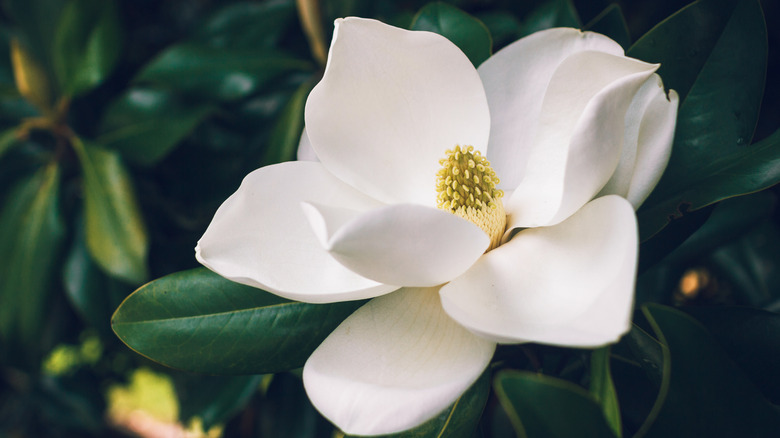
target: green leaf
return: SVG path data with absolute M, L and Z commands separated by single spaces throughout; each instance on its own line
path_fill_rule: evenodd
M 638 268 L 638 272 L 642 274 L 649 268 L 655 265 L 682 244 L 703 226 L 709 218 L 715 206 L 708 206 L 710 207 L 691 211 L 686 210 L 685 213 L 670 219 L 670 223 L 658 232 L 650 236 L 643 236 L 648 238 L 640 243 L 640 256 Z M 641 233 L 642 227 L 641 217 L 639 217 L 639 228 Z
M 621 45 L 624 49 L 628 49 L 631 43 L 631 40 L 627 24 L 620 7 L 617 3 L 613 3 L 606 8 L 585 26 L 585 30 L 601 33 L 609 37 Z
M 702 0 L 683 9 L 657 26 L 640 39 L 629 51 L 628 55 L 650 62 L 661 62 L 659 73 L 668 87 L 676 90 L 680 96 L 678 119 L 670 162 L 659 184 L 639 211 L 640 233 L 644 239 L 664 227 L 670 218 L 679 216 L 682 209 L 694 210 L 729 197 L 759 190 L 777 181 L 778 170 L 765 166 L 767 160 L 775 162 L 780 154 L 777 144 L 780 133 L 762 145 L 749 146 L 755 128 L 764 87 L 767 57 L 766 27 L 758 1 Z M 763 173 L 768 169 L 774 170 L 768 176 Z
M 768 400 L 776 405 L 780 405 L 780 374 L 776 371 L 780 369 L 780 314 L 752 308 L 751 307 L 691 307 L 682 309 L 704 325 L 720 345 L 728 352 L 729 356 L 746 374 L 756 387 Z
M 231 101 L 249 96 L 275 78 L 294 72 L 312 70 L 313 66 L 309 61 L 292 56 L 285 53 L 268 49 L 263 50 L 233 49 L 217 48 L 189 43 L 184 43 L 169 48 L 148 64 L 135 79 L 137 83 L 151 83 L 163 88 L 209 99 Z
M 148 283 L 129 296 L 117 310 L 112 319 L 112 326 L 118 337 L 132 349 L 151 359 L 171 367 L 188 371 L 215 374 L 257 374 L 284 371 L 302 366 L 308 357 L 327 335 L 364 302 L 348 302 L 320 305 L 289 301 L 267 292 L 227 280 L 203 268 L 173 274 Z
M 115 66 L 121 52 L 121 30 L 114 0 L 71 0 L 64 8 L 57 27 L 54 43 L 53 60 L 55 70 L 63 93 L 69 96 L 77 96 L 86 92 L 103 82 Z
M 411 30 L 431 31 L 444 36 L 451 41 L 463 51 L 472 63 L 476 67 L 490 57 L 492 49 L 492 41 L 490 33 L 485 25 L 474 17 L 453 6 L 440 2 L 433 2 L 423 7 L 413 19 Z
M 314 84 L 309 80 L 300 86 L 293 94 L 288 102 L 282 110 L 280 115 L 271 133 L 268 143 L 268 148 L 263 161 L 264 165 L 295 160 L 300 138 L 304 125 L 304 109 L 307 98 Z
M 728 199 L 718 203 L 705 223 L 668 257 L 665 263 L 682 264 L 699 258 L 722 246 L 743 236 L 762 222 L 770 217 L 775 205 L 775 198 L 770 192 L 761 192 Z
M 720 248 L 708 258 L 707 265 L 714 275 L 726 283 L 732 293 L 731 297 L 735 303 L 764 307 L 780 298 L 780 272 L 777 268 L 777 260 L 780 260 L 780 231 L 772 218 L 753 228 L 749 234 L 727 246 Z
M 57 23 L 66 0 L 7 0 L 3 2 L 4 8 L 19 26 L 21 31 L 20 37 L 25 47 L 29 49 L 29 54 L 41 67 L 49 82 L 55 78 L 52 63 L 54 37 L 57 27 Z
M 653 383 L 660 387 L 664 376 L 669 371 L 665 371 L 668 353 L 666 346 L 661 343 L 635 324 L 633 324 L 631 329 L 621 340 L 621 344 L 626 344 L 639 364 Z
M 669 392 L 657 418 L 648 432 L 648 437 L 691 436 L 773 436 L 780 428 L 780 410 L 768 402 L 739 368 L 734 364 L 702 325 L 679 310 L 659 305 L 647 305 L 642 310 L 662 343 L 668 346 L 671 360 Z
M 515 371 L 503 371 L 498 373 L 494 385 L 500 403 L 509 416 L 518 436 L 525 438 L 566 438 L 575 436 L 592 437 L 614 437 L 605 419 L 600 406 L 587 391 L 571 382 L 535 373 Z
M 148 276 L 147 267 L 148 239 L 144 223 L 135 195 L 130 175 L 122 163 L 117 153 L 95 145 L 85 143 L 75 137 L 72 142 L 81 164 L 84 183 L 84 211 L 87 247 L 94 261 L 109 274 L 129 282 L 137 284 L 145 281 Z
M 64 225 L 59 209 L 60 169 L 56 163 L 52 163 L 20 183 L 10 192 L 0 213 L 0 303 L 0 340 L 3 344 L 22 346 L 26 352 L 34 354 L 48 313 L 49 298 L 57 272 L 59 254 L 65 235 Z
M 521 26 L 519 21 L 509 11 L 489 10 L 477 15 L 477 17 L 488 29 L 493 40 L 493 45 L 494 49 L 501 48 L 513 42 L 518 39 L 518 31 Z
M 10 128 L 0 132 L 0 160 L 6 151 L 7 151 L 18 142 L 18 138 L 16 133 L 17 129 L 15 128 Z
M 574 6 L 571 0 L 548 0 L 533 10 L 523 22 L 519 33 L 519 37 L 523 37 L 538 31 L 556 27 L 567 27 L 582 28 L 582 24 Z
M 210 105 L 183 101 L 170 92 L 148 88 L 132 88 L 111 104 L 107 109 L 101 124 L 99 142 L 109 148 L 117 150 L 128 160 L 138 164 L 149 166 L 157 163 L 165 157 L 200 123 L 216 109 Z
M 66 295 L 70 303 L 87 326 L 98 329 L 107 338 L 113 335 L 110 326 L 110 316 L 129 291 L 111 281 L 95 263 L 89 253 L 86 242 L 86 232 L 82 215 L 78 215 L 74 224 L 75 231 L 72 244 L 65 259 L 63 269 L 63 283 Z
M 215 13 L 201 26 L 197 29 L 194 38 L 194 42 L 220 48 L 241 49 L 255 49 L 259 47 L 275 47 L 280 40 L 284 32 L 290 25 L 295 23 L 297 16 L 294 2 L 290 0 L 273 0 L 261 2 L 239 2 L 226 6 Z
M 699 209 L 725 199 L 766 189 L 780 182 L 780 129 L 762 141 L 735 152 L 724 154 L 708 160 L 707 170 L 702 170 L 702 178 L 661 201 L 656 197 L 641 207 L 638 213 L 638 218 L 642 235 L 648 235 L 663 222 L 662 217 L 676 217 L 679 213 L 679 206 L 686 206 L 687 211 Z
M 251 376 L 221 376 L 217 377 L 205 376 L 192 376 L 186 380 L 186 385 L 176 385 L 177 395 L 180 402 L 180 408 L 179 417 L 183 424 L 188 424 L 191 419 L 197 417 L 202 421 L 203 429 L 207 431 L 212 427 L 220 424 L 224 424 L 240 411 L 258 390 L 264 375 L 253 375 Z
M 707 257 L 710 268 L 718 265 L 722 255 L 726 258 L 722 261 L 726 278 L 741 271 L 742 267 L 757 267 L 767 265 L 763 261 L 749 260 L 732 260 L 732 246 L 718 250 L 713 256 L 712 251 L 745 235 L 770 216 L 775 202 L 774 198 L 768 191 L 754 194 L 735 197 L 693 212 L 673 221 L 666 227 L 640 246 L 639 277 L 637 284 L 637 303 L 650 302 L 667 302 L 677 287 L 685 269 Z M 751 280 L 741 290 L 754 297 L 769 298 L 765 287 L 757 287 Z M 771 255 L 765 260 L 774 259 Z M 746 278 L 752 280 L 752 275 Z
M 651 336 L 634 323 L 631 330 L 621 340 L 619 346 L 627 346 L 638 365 L 642 368 L 647 379 L 657 391 L 646 415 L 638 424 L 638 429 L 633 438 L 640 438 L 644 436 L 652 425 L 663 407 L 669 393 L 671 364 L 669 351 L 668 347 Z M 629 394 L 629 398 L 634 396 L 636 388 L 641 387 L 636 383 L 632 382 L 631 386 L 622 392 Z
M 596 400 L 600 404 L 605 417 L 612 431 L 618 438 L 622 437 L 622 428 L 619 403 L 613 382 L 610 367 L 610 347 L 603 347 L 593 351 L 591 355 L 591 373 L 590 392 Z
M 397 434 L 382 435 L 383 438 L 425 438 L 429 437 L 446 438 L 467 438 L 471 437 L 479 422 L 490 392 L 490 370 L 488 369 L 480 376 L 478 380 L 451 405 L 436 417 L 417 427 Z
M 27 101 L 35 106 L 37 110 L 45 114 L 53 113 L 52 104 L 54 95 L 50 78 L 39 62 L 30 53 L 28 48 L 20 43 L 16 38 L 11 41 L 11 57 L 16 87 L 19 94 Z

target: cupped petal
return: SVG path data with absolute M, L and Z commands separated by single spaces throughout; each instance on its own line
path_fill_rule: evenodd
M 367 279 L 347 269 L 334 259 L 322 247 L 299 206 L 302 201 L 316 200 L 320 202 L 360 211 L 377 208 L 380 203 L 355 190 L 330 174 L 320 163 L 306 162 L 288 162 L 259 169 L 247 175 L 237 191 L 222 204 L 196 247 L 196 257 L 200 263 L 230 280 L 267 290 L 289 299 L 315 303 L 370 298 L 399 288 Z
M 451 213 L 429 207 L 412 204 L 399 204 L 383 207 L 367 212 L 331 207 L 316 203 L 305 203 L 303 207 L 312 227 L 323 246 L 337 260 L 350 270 L 380 283 L 407 286 L 427 287 L 439 285 L 465 272 L 484 252 L 490 244 L 490 239 L 478 226 Z
M 601 191 L 599 195 L 615 194 L 625 197 L 636 209 L 643 203 L 660 179 L 669 161 L 674 135 L 679 98 L 675 90 L 670 90 L 667 98 L 660 76 L 654 74 L 640 89 L 626 114 L 625 135 L 623 150 L 618 167 L 610 180 Z
M 347 434 L 372 435 L 393 433 L 412 428 L 432 418 L 456 400 L 479 377 L 490 361 L 496 344 L 471 334 L 448 317 L 443 311 L 435 288 L 420 289 L 404 288 L 396 292 L 372 300 L 347 318 L 314 352 L 304 366 L 303 379 L 308 396 L 316 408 L 327 418 Z
M 297 161 L 319 161 L 319 160 L 312 146 L 310 141 L 305 126 L 302 131 L 296 155 Z
M 479 66 L 478 71 L 485 88 L 491 115 L 491 128 L 488 157 L 501 180 L 501 189 L 515 189 L 522 179 L 537 128 L 546 90 L 555 72 L 563 61 L 572 54 L 584 51 L 598 51 L 618 56 L 623 56 L 623 50 L 616 42 L 600 34 L 569 28 L 555 28 L 538 32 L 521 39 L 500 50 Z
M 638 248 L 637 225 L 633 208 L 624 198 L 611 195 L 593 200 L 565 221 L 555 226 L 523 230 L 507 243 L 486 254 L 467 272 L 443 287 L 440 292 L 444 309 L 451 317 L 473 332 L 499 342 L 536 342 L 555 345 L 589 347 L 604 345 L 615 341 L 630 328 Z
M 428 32 L 413 32 L 393 27 L 374 20 L 348 18 L 336 20 L 336 27 L 324 76 L 309 96 L 305 110 L 307 132 L 317 156 L 332 173 L 361 191 L 387 203 L 408 202 L 434 206 L 436 201 L 435 176 L 446 150 L 459 145 L 471 145 L 485 153 L 490 127 L 489 114 L 485 94 L 478 74 L 466 56 L 452 43 L 440 35 Z
M 529 155 L 525 177 L 506 204 L 510 228 L 546 226 L 561 222 L 594 197 L 605 185 L 617 167 L 622 150 L 626 112 L 637 91 L 659 66 L 632 59 L 600 52 L 578 52 L 563 61 L 553 76 L 544 99 L 532 151 Z

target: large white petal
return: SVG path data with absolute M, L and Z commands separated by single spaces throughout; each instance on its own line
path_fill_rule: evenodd
M 351 315 L 318 347 L 305 364 L 303 378 L 307 394 L 316 408 L 328 419 L 348 434 L 369 435 L 394 433 L 420 425 L 453 403 L 480 375 L 488 364 L 494 352 L 495 344 L 475 336 L 450 319 L 443 311 L 435 288 L 423 289 L 403 288 L 397 292 L 374 299 Z
M 513 189 L 521 182 L 535 135 L 545 94 L 553 75 L 561 63 L 572 54 L 583 51 L 599 51 L 619 56 L 623 55 L 623 50 L 617 43 L 602 35 L 569 28 L 555 28 L 534 33 L 513 43 L 494 54 L 478 68 L 487 95 L 491 116 L 491 130 L 488 157 L 501 180 L 500 188 Z
M 482 255 L 489 245 L 489 238 L 479 227 L 468 221 L 446 211 L 414 204 L 398 204 L 384 207 L 365 213 L 343 208 L 335 208 L 315 203 L 308 203 L 303 206 L 313 228 L 323 245 L 335 259 L 351 270 L 373 280 L 387 284 L 424 287 L 439 285 L 463 273 Z
M 336 20 L 336 27 L 324 77 L 309 95 L 305 109 L 306 129 L 316 154 L 326 167 L 341 179 L 373 197 L 388 203 L 409 202 L 434 206 L 436 201 L 435 176 L 446 150 L 458 145 L 471 145 L 485 153 L 490 127 L 488 106 L 480 78 L 466 56 L 446 38 L 430 32 L 413 32 L 393 27 L 374 20 L 349 18 Z
M 630 106 L 626 116 L 624 145 L 619 165 L 609 181 L 601 191 L 599 195 L 615 194 L 625 197 L 637 209 L 647 197 L 660 179 L 670 157 L 675 128 L 678 103 L 678 94 L 671 89 L 667 98 L 661 78 L 654 74 L 640 89 Z
M 319 161 L 308 137 L 305 126 L 302 131 L 296 155 L 297 161 Z
M 315 201 L 362 211 L 375 208 L 382 204 L 355 190 L 330 174 L 317 162 L 288 162 L 261 168 L 247 175 L 238 190 L 221 205 L 196 248 L 196 257 L 204 266 L 231 280 L 270 291 L 286 298 L 309 302 L 330 302 L 374 297 L 398 288 L 369 280 L 343 267 L 323 249 L 300 207 L 301 201 Z
M 563 61 L 553 76 L 544 99 L 532 151 L 528 157 L 528 165 L 524 179 L 506 203 L 510 228 L 552 225 L 565 219 L 596 195 L 608 181 L 618 165 L 623 145 L 625 114 L 637 91 L 659 66 L 632 59 L 599 52 L 579 52 Z
M 637 227 L 633 208 L 625 199 L 611 195 L 590 202 L 574 215 L 558 225 L 521 231 L 511 241 L 488 253 L 463 275 L 443 287 L 440 292 L 445 311 L 457 321 L 474 332 L 500 342 L 537 342 L 556 345 L 593 347 L 613 342 L 629 329 L 632 310 L 638 246 Z

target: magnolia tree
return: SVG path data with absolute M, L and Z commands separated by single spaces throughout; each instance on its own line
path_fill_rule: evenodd
M 27 287 L 43 299 L 52 287 L 45 276 L 30 278 L 28 264 L 42 257 L 49 272 L 57 269 L 54 244 L 73 245 L 64 262 L 66 296 L 88 324 L 104 328 L 110 308 L 112 335 L 100 335 L 126 360 L 143 364 L 141 356 L 173 369 L 181 424 L 197 418 L 197 430 L 227 424 L 226 436 L 256 436 L 557 437 L 774 436 L 780 428 L 780 316 L 779 237 L 772 186 L 780 180 L 780 134 L 776 120 L 760 118 L 770 45 L 761 1 L 699 0 L 633 36 L 619 6 L 612 4 L 584 24 L 571 2 L 552 0 L 536 6 L 429 3 L 407 10 L 397 5 L 304 1 L 230 5 L 213 13 L 186 42 L 175 44 L 141 67 L 126 91 L 110 104 L 94 138 L 76 131 L 67 117 L 69 102 L 100 84 L 112 72 L 115 56 L 102 51 L 115 10 L 104 5 L 84 19 L 78 1 L 67 4 L 62 20 L 80 28 L 57 38 L 88 46 L 77 62 L 54 52 L 53 72 L 59 80 L 59 101 L 43 93 L 46 69 L 23 38 L 10 41 L 17 90 L 43 114 L 9 130 L 1 152 L 44 130 L 55 139 L 57 157 L 72 156 L 79 165 L 78 203 L 84 206 L 68 224 L 76 237 L 63 238 L 59 186 L 68 178 L 54 158 L 8 195 L 0 230 L 6 261 L 0 268 L 3 300 Z M 149 226 L 158 207 L 192 220 L 177 247 L 149 260 Z M 42 331 L 5 309 L 2 348 L 19 351 L 20 339 Z M 127 291 L 159 274 L 126 297 L 95 310 L 96 281 L 121 282 Z M 188 196 L 210 200 L 193 210 L 164 200 Z M 274 120 L 266 131 L 231 129 L 263 118 Z M 184 181 L 183 192 L 166 198 L 172 175 Z M 133 177 L 147 182 L 147 192 L 135 195 Z M 260 154 L 237 155 L 259 141 Z M 287 39 L 285 21 L 301 22 Z M 185 153 L 179 144 L 208 145 Z M 112 416 L 114 427 L 130 427 Z

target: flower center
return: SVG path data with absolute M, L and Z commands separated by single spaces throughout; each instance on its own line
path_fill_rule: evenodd
M 480 227 L 489 237 L 491 241 L 488 251 L 498 246 L 506 226 L 506 213 L 502 203 L 503 191 L 496 188 L 499 180 L 487 159 L 481 155 L 481 151 L 474 151 L 473 146 L 462 147 L 458 145 L 452 150 L 446 150 L 446 157 L 438 161 L 442 167 L 436 174 L 437 204 L 438 208 L 452 213 L 470 221 Z

